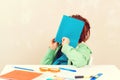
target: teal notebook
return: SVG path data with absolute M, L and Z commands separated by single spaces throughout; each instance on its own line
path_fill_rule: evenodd
M 77 45 L 81 34 L 84 26 L 84 22 L 80 20 L 73 18 L 69 16 L 63 15 L 61 22 L 59 26 L 58 31 L 55 38 L 55 41 L 61 44 L 62 42 L 62 38 L 64 37 L 68 37 L 70 40 L 70 46 L 76 47 Z

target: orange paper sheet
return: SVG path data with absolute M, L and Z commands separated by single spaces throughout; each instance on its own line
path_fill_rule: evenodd
M 3 78 L 13 80 L 31 80 L 41 75 L 43 73 L 32 72 L 19 70 L 16 70 L 12 71 L 3 75 L 0 76 L 0 78 Z

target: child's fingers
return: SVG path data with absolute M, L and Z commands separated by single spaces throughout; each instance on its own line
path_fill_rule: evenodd
M 68 38 L 64 37 L 63 36 L 62 41 L 64 41 Z
M 62 41 L 69 41 L 69 38 L 65 37 L 64 38 L 63 36 Z
M 54 37 L 51 41 L 53 44 L 55 41 Z
M 66 38 L 62 38 L 62 41 L 66 40 L 64 39 Z

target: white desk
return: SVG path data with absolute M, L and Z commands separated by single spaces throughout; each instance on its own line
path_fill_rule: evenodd
M 39 72 L 41 73 L 39 69 L 39 67 L 44 67 L 42 66 L 49 67 L 60 67 L 71 68 L 77 70 L 77 72 L 73 72 L 62 70 L 59 72 L 58 73 L 44 72 L 43 75 L 33 80 L 46 80 L 46 78 L 54 75 L 65 77 L 66 77 L 70 76 L 68 77 L 72 78 L 76 75 L 96 75 L 98 73 L 103 73 L 103 75 L 96 80 L 120 80 L 120 71 L 116 66 L 112 65 L 98 65 L 86 66 L 81 68 L 77 68 L 73 66 L 59 66 L 45 65 L 6 65 L 0 74 L 1 75 L 9 72 L 16 69 L 13 67 L 16 66 L 27 68 L 34 69 L 35 72 Z M 78 80 L 91 80 L 89 79 L 75 79 Z

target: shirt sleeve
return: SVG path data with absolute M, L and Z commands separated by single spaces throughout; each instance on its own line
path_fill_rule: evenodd
M 63 44 L 62 51 L 68 58 L 72 63 L 73 65 L 77 67 L 81 67 L 87 65 L 89 61 L 91 52 L 87 46 L 83 45 L 82 45 L 77 48 L 72 48 L 74 47 L 67 45 L 69 44 L 65 44 L 64 46 Z
M 55 54 L 55 50 L 53 50 L 49 48 L 48 49 L 48 50 L 46 54 L 43 59 L 42 59 L 40 64 L 45 65 L 51 65 L 54 59 Z

